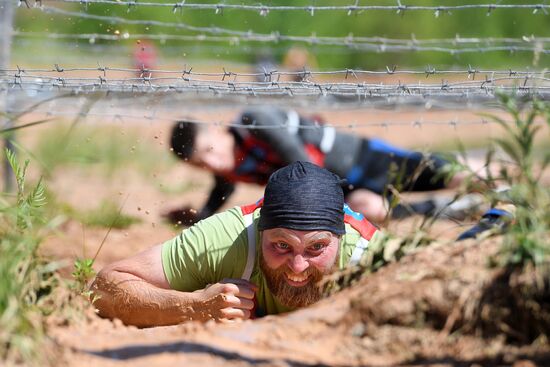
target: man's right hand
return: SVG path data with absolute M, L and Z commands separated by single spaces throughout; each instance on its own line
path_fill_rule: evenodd
M 226 278 L 218 283 L 212 284 L 201 290 L 195 291 L 198 297 L 197 302 L 199 303 L 197 306 L 205 320 L 212 319 L 218 322 L 229 322 L 250 319 L 254 308 L 254 298 L 257 286 L 247 280 L 241 279 L 230 279 Z
M 196 210 L 188 206 L 178 209 L 172 210 L 162 215 L 167 219 L 167 220 L 174 224 L 178 224 L 190 226 L 202 219 L 198 214 L 197 210 Z

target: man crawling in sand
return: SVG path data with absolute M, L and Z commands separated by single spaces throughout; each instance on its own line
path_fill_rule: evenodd
M 101 316 L 119 319 L 126 324 L 144 327 L 178 324 L 189 321 L 206 321 L 231 322 L 286 312 L 312 304 L 322 298 L 318 285 L 324 275 L 358 262 L 368 245 L 382 237 L 379 231 L 360 214 L 353 212 L 345 205 L 341 179 L 329 171 L 311 163 L 298 161 L 276 171 L 269 178 L 263 199 L 252 205 L 230 209 L 201 221 L 170 240 L 129 258 L 108 265 L 98 275 L 91 288 L 97 298 L 95 304 Z

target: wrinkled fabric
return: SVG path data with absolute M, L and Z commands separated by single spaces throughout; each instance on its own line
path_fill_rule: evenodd
M 307 231 L 314 230 L 326 230 L 338 235 L 345 234 L 344 215 L 344 196 L 342 188 L 342 180 L 336 175 L 325 169 L 308 162 L 298 161 L 278 170 L 271 175 L 265 190 L 264 201 L 260 214 L 258 229 L 263 230 L 274 228 L 284 228 Z

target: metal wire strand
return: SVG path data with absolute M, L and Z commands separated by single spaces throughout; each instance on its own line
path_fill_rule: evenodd
M 535 52 L 543 54 L 550 54 L 550 49 L 545 48 L 545 44 L 550 42 L 550 38 L 527 37 L 521 38 L 474 38 L 463 39 L 459 37 L 452 39 L 428 39 L 424 40 L 410 39 L 394 39 L 374 37 L 355 37 L 351 35 L 346 37 L 303 37 L 293 36 L 293 41 L 298 43 L 315 44 L 321 46 L 337 46 L 349 48 L 361 51 L 378 52 L 440 52 L 452 54 L 457 54 L 479 52 Z M 141 39 L 169 41 L 224 42 L 232 45 L 249 42 L 268 43 L 276 43 L 272 36 L 262 37 L 251 35 L 246 37 L 232 36 L 215 36 L 204 34 L 193 35 L 149 34 L 131 34 L 126 32 L 114 34 L 74 34 L 27 32 L 13 31 L 12 35 L 16 37 L 33 38 L 68 39 L 87 40 L 91 42 L 98 40 L 117 41 L 129 39 Z
M 412 75 L 429 77 L 445 75 L 460 76 L 474 80 L 478 77 L 492 78 L 496 77 L 527 78 L 531 80 L 535 77 L 547 80 L 546 75 L 550 74 L 550 70 L 543 69 L 539 71 L 535 70 L 503 69 L 481 69 L 470 66 L 466 69 L 437 69 L 429 64 L 424 70 L 399 69 L 395 66 L 386 66 L 386 70 L 350 69 L 352 68 L 325 71 L 304 69 L 297 71 L 285 71 L 273 70 L 262 72 L 247 73 L 231 71 L 222 66 L 222 72 L 200 72 L 186 66 L 182 69 L 148 69 L 147 72 L 153 72 L 157 74 L 176 74 L 178 78 L 209 77 L 224 80 L 231 77 L 235 81 L 241 78 L 259 77 L 268 75 L 273 82 L 277 80 L 282 76 L 302 77 L 302 81 L 310 85 L 309 79 L 316 76 L 337 78 L 342 77 L 347 80 L 352 78 L 357 79 L 362 76 L 377 75 Z M 98 64 L 97 66 L 79 67 L 64 67 L 59 63 L 50 68 L 27 68 L 19 66 L 16 68 L 0 69 L 0 74 L 11 74 L 16 78 L 27 76 L 42 77 L 36 73 L 52 73 L 58 75 L 73 72 L 100 71 L 107 77 L 106 73 L 110 71 L 123 72 L 135 75 L 144 71 L 143 69 L 114 67 Z
M 187 3 L 184 0 L 180 2 L 166 3 L 127 1 L 105 0 L 49 0 L 53 1 L 67 3 L 77 3 L 87 6 L 91 4 L 106 4 L 126 7 L 129 8 L 140 6 L 141 7 L 164 7 L 176 12 L 178 9 L 193 10 L 211 10 L 218 14 L 222 14 L 224 10 L 239 10 L 256 12 L 263 16 L 267 16 L 271 12 L 277 11 L 294 12 L 306 12 L 313 16 L 318 12 L 335 11 L 347 12 L 348 15 L 376 10 L 383 11 L 390 11 L 398 13 L 402 13 L 406 11 L 422 11 L 433 12 L 436 17 L 445 14 L 450 14 L 454 11 L 470 10 L 474 9 L 481 10 L 488 13 L 498 9 L 515 10 L 532 10 L 533 14 L 540 11 L 546 14 L 550 6 L 544 3 L 534 4 L 500 4 L 500 2 L 480 4 L 447 5 L 443 6 L 404 5 L 398 0 L 396 5 L 358 5 L 358 2 L 346 5 L 330 5 L 326 6 L 308 5 L 304 6 L 286 5 L 282 6 L 266 5 L 233 4 L 221 3 L 209 4 Z M 35 0 L 35 2 L 41 4 L 42 0 Z
M 188 116 L 182 116 L 171 118 L 158 116 L 154 113 L 150 114 L 134 114 L 101 112 L 80 112 L 62 111 L 47 109 L 37 109 L 32 111 L 35 114 L 43 114 L 47 117 L 56 117 L 73 116 L 77 115 L 82 118 L 98 118 L 105 122 L 109 120 L 122 122 L 127 121 L 139 121 L 141 120 L 163 122 L 172 122 L 180 120 L 184 120 L 189 123 L 198 124 L 240 128 L 245 129 L 269 129 L 286 128 L 286 125 L 264 125 L 258 126 L 233 122 L 221 121 L 209 121 L 192 118 Z M 426 121 L 424 120 L 402 121 L 362 122 L 356 122 L 356 121 L 334 125 L 330 124 L 310 125 L 299 124 L 295 127 L 303 129 L 317 129 L 323 126 L 333 127 L 340 130 L 351 130 L 370 127 L 379 127 L 388 128 L 400 126 L 410 126 L 420 128 L 423 126 L 448 126 L 454 128 L 458 126 L 485 125 L 494 123 L 488 119 L 465 120 L 453 119 L 451 120 Z M 11 109 L 6 112 L 9 114 L 17 114 L 23 112 L 20 110 Z
M 505 77 L 474 81 L 446 82 L 439 84 L 402 84 L 346 83 L 264 82 L 243 82 L 187 79 L 175 82 L 173 78 L 145 78 L 110 79 L 100 76 L 96 78 L 76 78 L 44 76 L 37 78 L 35 74 L 31 77 L 14 75 L 0 80 L 0 87 L 8 88 L 32 89 L 40 91 L 54 90 L 59 91 L 71 91 L 78 93 L 105 91 L 116 93 L 160 93 L 165 94 L 178 93 L 204 97 L 223 96 L 275 97 L 292 98 L 346 97 L 352 101 L 359 99 L 417 96 L 425 98 L 476 98 L 480 96 L 494 96 L 498 93 L 513 93 L 519 96 L 531 96 L 543 99 L 550 99 L 550 84 L 548 78 L 532 77 L 526 79 L 518 77 Z M 514 84 L 503 84 L 512 81 L 518 82 Z M 533 81 L 543 82 L 536 86 Z

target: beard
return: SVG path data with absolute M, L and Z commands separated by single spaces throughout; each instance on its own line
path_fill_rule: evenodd
M 322 280 L 323 276 L 331 272 L 331 268 L 326 274 L 311 266 L 303 273 L 310 277 L 309 281 L 306 285 L 298 287 L 293 286 L 288 283 L 285 273 L 293 273 L 285 264 L 275 269 L 269 267 L 262 256 L 260 256 L 260 267 L 265 277 L 268 287 L 271 292 L 280 303 L 285 306 L 293 309 L 307 306 L 316 302 L 322 298 L 322 293 L 318 283 Z

